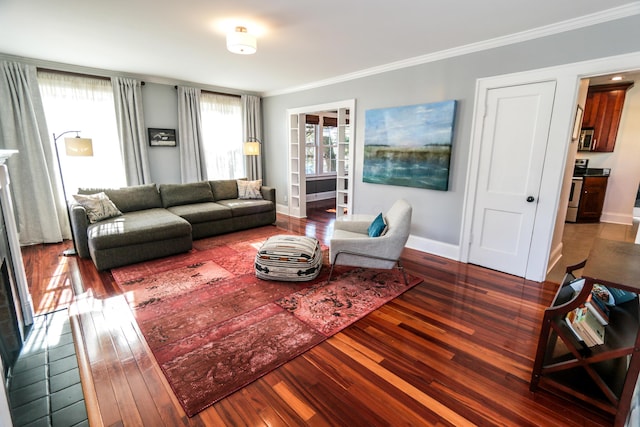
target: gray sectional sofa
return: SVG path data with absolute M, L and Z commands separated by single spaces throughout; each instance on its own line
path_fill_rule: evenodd
M 71 223 L 77 254 L 83 258 L 91 258 L 99 271 L 188 251 L 192 248 L 192 240 L 274 223 L 276 219 L 275 188 L 260 186 L 258 198 L 239 198 L 237 180 L 217 180 L 184 184 L 152 184 L 113 189 L 80 189 L 79 194 L 89 195 L 103 192 L 122 214 L 91 223 L 84 205 L 75 203 L 70 206 Z

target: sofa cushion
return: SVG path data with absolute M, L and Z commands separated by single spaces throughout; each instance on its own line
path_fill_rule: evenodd
M 273 211 L 273 202 L 266 200 L 254 200 L 256 199 L 246 200 L 237 199 L 233 200 L 223 200 L 216 202 L 231 209 L 233 217 L 236 217 L 250 215 L 258 213 Z
M 154 208 L 125 213 L 121 216 L 109 219 L 90 225 L 87 230 L 88 237 L 91 242 L 91 246 L 96 249 L 105 249 L 171 239 L 191 234 L 191 226 L 187 221 L 163 208 Z
M 113 190 L 104 191 L 122 212 L 129 212 L 147 209 L 158 208 L 162 207 L 160 195 L 155 184 L 148 184 L 121 188 Z
M 167 208 L 173 206 L 184 205 L 196 203 L 214 202 L 213 194 L 210 186 L 208 182 L 193 182 L 195 183 L 179 184 L 163 184 L 159 185 L 159 191 L 161 196 L 163 207 Z
M 199 203 L 184 205 L 174 206 L 167 208 L 168 211 L 183 218 L 192 224 L 196 224 L 211 221 L 215 221 L 232 217 L 232 212 L 230 208 L 217 203 L 208 202 L 206 203 Z
M 238 193 L 237 180 L 216 180 L 214 181 L 210 181 L 210 183 L 213 193 L 215 201 L 231 199 L 238 199 Z
M 120 211 L 124 213 L 139 210 L 155 208 L 161 208 L 162 204 L 159 193 L 155 184 L 148 184 L 144 185 L 133 186 L 116 189 L 80 188 L 78 194 L 92 194 L 104 192 Z

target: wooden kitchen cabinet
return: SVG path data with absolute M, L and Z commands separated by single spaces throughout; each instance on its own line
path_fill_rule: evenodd
M 633 82 L 626 82 L 617 84 L 597 85 L 589 87 L 582 124 L 582 128 L 593 128 L 594 132 L 591 151 L 598 152 L 613 152 L 617 135 L 625 98 L 627 90 L 633 86 Z
M 582 191 L 579 204 L 577 216 L 576 220 L 579 222 L 598 222 L 602 213 L 608 180 L 608 176 L 585 176 L 583 179 Z

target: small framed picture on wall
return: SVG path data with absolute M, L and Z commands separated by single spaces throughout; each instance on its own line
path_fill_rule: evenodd
M 176 147 L 176 133 L 175 129 L 170 129 L 148 128 L 149 146 L 159 146 Z

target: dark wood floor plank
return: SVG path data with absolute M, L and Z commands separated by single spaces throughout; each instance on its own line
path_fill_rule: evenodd
M 391 384 L 381 377 L 372 375 L 369 370 L 350 355 L 354 351 L 368 358 L 370 353 L 364 354 L 359 352 L 360 346 L 351 347 L 349 339 L 344 338 L 342 332 L 329 340 L 328 345 L 320 345 L 303 356 L 324 373 L 330 372 L 333 379 L 333 372 L 340 372 L 341 384 L 349 384 L 341 388 L 348 392 L 358 402 L 354 407 L 366 407 L 382 416 L 387 424 L 391 420 L 395 421 L 389 425 L 408 425 L 435 424 L 441 420 L 438 416 L 417 403 L 412 399 L 408 399 Z M 331 344 L 332 340 L 340 341 L 342 348 L 348 351 L 337 351 Z M 376 363 L 377 356 L 372 362 Z M 355 405 L 347 405 L 351 407 Z
M 62 250 L 71 246 L 69 241 L 59 245 L 36 245 L 24 248 L 23 255 L 32 294 L 39 311 L 64 308 L 69 302 L 66 295 L 75 295 L 71 308 L 75 334 L 80 334 L 81 370 L 90 381 L 83 380 L 93 426 L 243 426 L 431 425 L 436 426 L 485 425 L 612 426 L 612 418 L 601 411 L 558 398 L 545 391 L 531 393 L 528 388 L 543 310 L 554 296 L 556 284 L 534 282 L 410 249 L 404 249 L 402 262 L 408 273 L 422 278 L 423 282 L 328 340 L 244 388 L 190 418 L 184 413 L 149 349 L 122 295 L 109 272 L 98 272 L 90 260 L 61 256 Z M 309 209 L 307 219 L 297 219 L 278 214 L 276 224 L 281 230 L 314 236 L 328 246 L 334 218 L 324 210 Z M 228 234 L 219 239 L 234 238 Z

